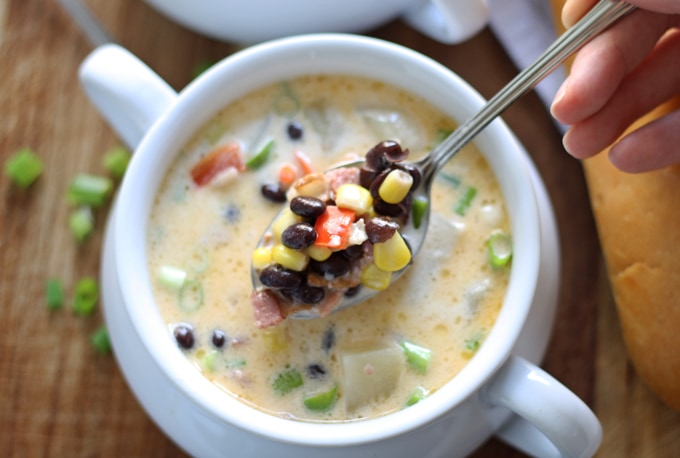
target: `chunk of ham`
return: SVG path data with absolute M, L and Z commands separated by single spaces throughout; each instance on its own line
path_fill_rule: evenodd
M 282 314 L 280 305 L 275 293 L 273 291 L 264 289 L 266 290 L 254 290 L 251 295 L 251 300 L 253 307 L 255 318 L 255 325 L 259 328 L 265 328 L 277 325 L 284 320 L 284 316 Z

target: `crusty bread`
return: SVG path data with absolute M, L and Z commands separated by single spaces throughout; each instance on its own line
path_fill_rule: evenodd
M 584 162 L 584 169 L 596 224 L 629 357 L 636 371 L 648 387 L 662 400 L 675 409 L 680 410 L 680 164 L 662 170 L 640 174 L 626 174 L 617 169 L 608 161 L 607 150 Z M 680 106 L 680 98 L 666 104 L 647 115 L 630 127 L 630 131 Z M 558 26 L 562 0 L 552 0 Z
M 641 174 L 626 174 L 615 168 L 609 161 L 606 152 L 583 162 L 594 215 L 629 356 L 637 372 L 647 385 L 664 401 L 680 411 L 680 165 L 674 166 L 658 171 Z M 646 117 L 639 123 L 648 122 L 664 108 Z

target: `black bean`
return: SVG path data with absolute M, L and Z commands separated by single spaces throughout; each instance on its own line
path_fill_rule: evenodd
M 193 329 L 191 325 L 185 324 L 183 323 L 176 326 L 173 332 L 173 335 L 179 346 L 185 349 L 191 349 L 195 343 L 195 339 Z
M 385 179 L 392 169 L 390 168 L 386 168 L 378 174 L 375 177 L 368 187 L 370 191 L 373 198 L 375 199 L 379 198 L 379 189 L 381 185 Z
M 299 286 L 300 287 L 291 290 L 294 301 L 301 303 L 308 304 L 316 304 L 322 301 L 325 296 L 325 292 L 324 288 L 308 285 L 304 284 Z
M 281 236 L 282 243 L 287 247 L 298 250 L 306 248 L 312 245 L 315 241 L 317 237 L 317 234 L 312 225 L 308 223 L 303 222 L 291 225 L 284 230 Z
M 218 348 L 222 348 L 226 342 L 226 334 L 222 331 L 217 329 L 213 331 L 211 340 L 212 340 L 213 345 Z
M 339 252 L 333 252 L 329 258 L 323 261 L 310 260 L 309 269 L 313 272 L 317 274 L 333 278 L 348 273 L 351 267 L 351 262 Z
M 412 194 L 407 194 L 407 196 L 400 202 L 396 204 L 391 204 L 386 202 L 379 198 L 375 198 L 373 203 L 374 209 L 377 214 L 397 218 L 408 215 L 410 211 L 412 200 Z
M 408 149 L 403 150 L 397 141 L 387 140 L 376 145 L 366 153 L 366 163 L 369 168 L 378 171 L 384 169 L 390 163 L 404 160 L 408 155 Z
M 319 364 L 314 363 L 307 366 L 306 371 L 308 377 L 315 380 L 319 380 L 325 378 L 327 371 Z
M 303 134 L 303 128 L 301 124 L 292 120 L 286 127 L 286 131 L 288 135 L 291 140 L 298 140 L 302 138 Z
M 281 203 L 286 201 L 286 193 L 284 188 L 278 183 L 269 183 L 262 185 L 261 190 L 262 195 L 266 198 L 272 201 Z
M 390 239 L 399 228 L 399 224 L 386 218 L 380 217 L 375 217 L 368 220 L 365 225 L 365 228 L 368 238 L 371 243 L 383 243 Z
M 357 285 L 346 289 L 344 293 L 344 296 L 347 297 L 352 297 L 356 295 L 359 291 L 361 287 L 361 285 Z
M 314 219 L 323 214 L 326 209 L 326 203 L 316 197 L 308 196 L 295 196 L 290 203 L 290 209 L 296 214 L 305 218 Z
M 281 288 L 295 288 L 302 283 L 302 273 L 285 268 L 277 263 L 264 268 L 260 274 L 260 280 L 262 284 L 270 288 L 278 289 Z
M 229 204 L 224 210 L 223 214 L 226 221 L 230 223 L 235 223 L 239 221 L 241 213 L 239 207 L 233 204 Z
M 325 352 L 329 352 L 334 346 L 336 341 L 335 328 L 331 325 L 324 333 L 322 340 L 322 348 Z
M 344 250 L 340 251 L 345 257 L 351 261 L 355 261 L 363 256 L 363 247 L 360 245 L 351 245 Z

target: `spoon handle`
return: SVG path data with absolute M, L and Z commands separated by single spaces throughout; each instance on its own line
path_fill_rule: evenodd
M 479 112 L 462 124 L 427 156 L 423 164 L 423 177 L 428 183 L 439 169 L 455 154 L 461 149 L 485 127 L 514 102 L 532 89 L 539 82 L 592 38 L 603 31 L 616 21 L 634 10 L 636 6 L 617 0 L 601 0 L 579 21 L 558 38 L 537 60 L 511 80 L 508 84 L 489 100 Z

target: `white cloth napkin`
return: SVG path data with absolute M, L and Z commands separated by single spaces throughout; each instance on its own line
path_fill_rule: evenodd
M 523 69 L 532 63 L 557 37 L 554 25 L 550 1 L 546 0 L 488 0 L 490 19 L 490 28 L 502 44 L 518 69 Z M 546 107 L 549 107 L 556 92 L 566 76 L 565 68 L 558 68 L 539 83 L 535 89 Z M 563 130 L 564 126 L 558 125 Z

